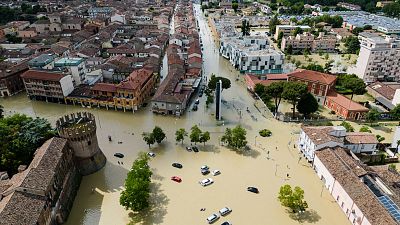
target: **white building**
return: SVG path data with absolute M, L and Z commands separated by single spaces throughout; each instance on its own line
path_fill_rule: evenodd
M 351 132 L 346 132 L 345 128 L 341 126 L 325 126 L 311 127 L 303 126 L 299 138 L 298 143 L 298 147 L 308 161 L 313 161 L 315 154 L 315 152 L 321 149 L 328 147 L 332 148 L 337 146 L 344 147 L 349 149 L 355 153 L 371 153 L 376 150 L 376 146 L 378 142 L 374 134 L 369 133 Z
M 400 81 L 400 39 L 396 39 L 388 36 L 384 37 L 378 35 L 373 33 L 364 32 L 359 34 L 360 46 L 360 51 L 356 66 L 350 71 L 355 74 L 366 82 L 371 83 L 377 81 Z
M 63 70 L 68 70 L 64 72 L 67 72 L 72 75 L 74 82 L 74 86 L 78 86 L 81 84 L 86 83 L 86 71 L 85 62 L 83 58 L 61 58 L 54 63 L 54 66 Z
M 110 19 L 112 23 L 115 22 L 117 22 L 122 24 L 126 24 L 126 17 L 125 15 L 116 13 L 115 15 L 114 13 L 113 17 L 112 15 Z
M 284 37 L 292 35 L 293 31 L 297 28 L 299 28 L 303 30 L 307 30 L 311 28 L 310 27 L 305 25 L 306 26 L 300 25 L 278 25 L 277 24 L 276 29 L 274 36 L 275 40 L 277 40 L 280 32 L 282 32 Z
M 228 59 L 233 66 L 241 72 L 260 73 L 282 73 L 282 66 L 284 63 L 284 54 L 269 47 L 269 42 L 265 37 L 253 36 L 249 36 L 241 38 L 235 37 L 225 37 L 220 40 L 220 53 L 224 58 Z

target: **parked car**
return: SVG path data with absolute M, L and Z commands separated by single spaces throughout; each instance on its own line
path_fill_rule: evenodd
M 205 179 L 199 182 L 202 186 L 206 186 L 210 185 L 214 182 L 213 179 L 209 178 L 208 178 L 206 179 Z
M 173 163 L 172 166 L 176 168 L 182 168 L 183 167 L 182 164 L 178 163 Z
M 199 152 L 199 150 L 197 146 L 193 146 L 192 149 L 194 152 Z
M 151 157 L 155 157 L 156 155 L 156 154 L 152 152 L 148 152 L 147 155 Z
M 198 110 L 198 106 L 199 105 L 195 104 L 192 109 L 192 111 L 197 111 Z
M 232 212 L 232 208 L 231 210 L 229 207 L 225 207 L 220 210 L 219 211 L 220 215 L 223 216 L 224 216 Z
M 201 173 L 204 175 L 206 175 L 210 173 L 211 172 L 207 169 L 201 169 Z
M 212 175 L 215 176 L 216 176 L 222 173 L 218 170 L 214 170 L 213 172 L 212 170 Z
M 254 187 L 249 187 L 248 186 L 247 191 L 251 192 L 256 193 L 258 194 L 259 192 L 258 188 Z
M 120 153 L 115 153 L 114 156 L 118 158 L 124 158 L 124 154 Z
M 203 92 L 200 92 L 199 95 L 199 97 L 202 97 L 203 96 Z
M 177 176 L 173 176 L 172 178 L 171 176 L 171 180 L 172 180 L 179 183 L 183 181 L 182 180 L 181 178 Z
M 196 106 L 197 105 L 201 102 L 200 101 L 198 98 L 195 102 Z
M 188 146 L 186 148 L 187 151 L 191 152 L 192 151 L 192 147 Z
M 227 221 L 224 222 L 220 225 L 231 225 L 233 224 Z
M 213 214 L 211 215 L 206 219 L 209 224 L 211 224 L 218 220 L 219 218 L 220 217 L 216 214 Z

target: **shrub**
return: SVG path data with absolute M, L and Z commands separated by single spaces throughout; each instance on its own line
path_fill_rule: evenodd
M 264 129 L 259 131 L 260 136 L 264 137 L 268 137 L 272 135 L 272 132 L 271 131 L 267 129 Z

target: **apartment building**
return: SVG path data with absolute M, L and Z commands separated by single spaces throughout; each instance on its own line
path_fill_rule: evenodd
M 359 34 L 360 46 L 360 51 L 358 59 L 355 67 L 351 69 L 351 72 L 355 74 L 362 79 L 367 83 L 372 83 L 376 81 L 391 81 L 400 82 L 400 40 L 398 37 L 397 39 L 389 36 L 380 36 L 375 33 L 363 32 Z
M 14 65 L 6 62 L 0 63 L 0 97 L 6 97 L 11 96 L 23 90 L 24 90 L 24 85 L 22 80 L 20 76 L 22 73 L 28 70 L 28 66 L 25 60 L 24 62 Z
M 305 49 L 309 49 L 310 51 L 315 52 L 321 51 L 322 52 L 333 52 L 335 51 L 336 43 L 336 37 L 333 35 L 325 35 L 325 34 L 321 32 L 318 37 L 313 37 L 315 36 L 308 32 L 305 32 L 305 33 L 294 36 L 283 37 L 281 45 L 281 50 L 284 51 L 290 46 L 292 47 L 292 51 L 295 52 L 301 52 L 305 50 Z
M 361 10 L 361 6 L 354 4 L 352 4 L 344 2 L 339 2 L 337 5 L 337 6 L 342 7 L 349 10 L 354 11 L 359 11 Z
M 297 28 L 301 28 L 303 30 L 307 30 L 312 28 L 306 25 L 305 26 L 301 25 L 278 25 L 277 24 L 276 29 L 274 36 L 275 40 L 277 40 L 280 32 L 281 33 L 282 32 L 284 37 L 286 37 L 292 35 L 294 30 Z
M 72 75 L 65 75 L 61 73 L 43 71 L 35 70 L 28 70 L 21 75 L 25 86 L 26 92 L 29 98 L 37 100 L 41 100 L 53 102 L 64 102 L 64 97 L 68 96 L 74 89 L 73 80 Z
M 297 144 L 299 149 L 308 161 L 312 161 L 315 157 L 315 153 L 320 150 L 327 147 L 331 147 L 332 148 L 338 146 L 346 148 L 350 150 L 354 153 L 373 153 L 376 149 L 378 142 L 375 135 L 370 133 L 360 132 L 346 132 L 346 129 L 342 126 L 319 126 L 315 127 L 309 126 L 302 126 L 299 138 Z
M 86 73 L 85 60 L 82 58 L 62 58 L 54 62 L 54 67 L 69 73 L 70 74 L 71 74 L 74 81 L 74 86 L 78 86 L 84 83 L 86 83 Z
M 269 47 L 268 41 L 265 37 L 253 36 L 239 38 L 237 37 L 225 37 L 220 40 L 220 48 L 219 52 L 224 58 L 228 59 L 233 66 L 241 72 L 248 73 L 282 73 L 282 67 L 284 63 L 284 54 Z

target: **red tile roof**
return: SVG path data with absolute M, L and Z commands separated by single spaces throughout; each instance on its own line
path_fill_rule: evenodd
M 107 83 L 97 83 L 90 89 L 97 91 L 115 92 L 116 92 L 116 86 L 115 84 Z
M 350 111 L 369 111 L 368 108 L 365 107 L 358 103 L 353 101 L 346 97 L 342 95 L 332 91 L 333 92 L 328 93 L 327 99 L 331 100 L 332 101 L 346 109 Z
M 288 77 L 291 78 L 291 77 L 302 80 L 306 80 L 310 81 L 317 82 L 329 85 L 334 83 L 336 81 L 337 77 L 333 75 L 331 75 L 324 73 L 309 70 L 299 69 L 295 71 L 288 74 Z
M 21 75 L 22 78 L 27 79 L 43 80 L 52 81 L 60 81 L 64 76 L 63 74 L 57 73 L 53 73 L 49 72 L 32 70 L 28 70 Z

